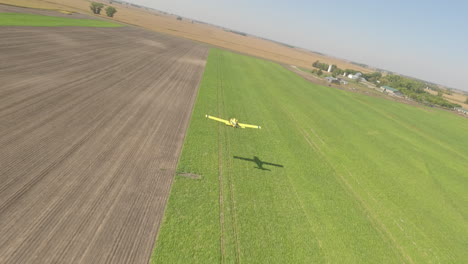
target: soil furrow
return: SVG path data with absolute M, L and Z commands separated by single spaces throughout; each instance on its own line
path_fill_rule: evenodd
M 148 263 L 165 206 L 207 55 L 207 47 L 192 42 L 131 27 L 98 29 L 80 28 L 52 28 L 6 27 L 0 31 L 0 103 L 0 231 L 0 262 L 15 263 Z

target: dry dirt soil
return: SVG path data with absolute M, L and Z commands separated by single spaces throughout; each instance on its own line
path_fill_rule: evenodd
M 334 64 L 343 69 L 352 69 L 364 72 L 371 72 L 371 70 L 339 59 L 311 52 L 296 48 L 292 48 L 273 42 L 252 36 L 244 36 L 226 31 L 219 27 L 195 22 L 189 19 L 177 20 L 177 16 L 165 14 L 149 9 L 140 8 L 114 3 L 110 5 L 110 1 L 102 0 L 93 0 L 108 5 L 114 6 L 118 11 L 115 15 L 114 19 L 118 21 L 140 26 L 151 30 L 194 40 L 221 47 L 246 54 L 286 64 L 296 65 L 307 68 L 312 68 L 312 63 L 318 60 L 328 63 Z M 63 10 L 75 11 L 92 15 L 89 6 L 91 1 L 81 0 L 0 0 L 1 3 L 40 8 L 62 9 Z M 106 18 L 105 12 L 98 17 Z M 313 35 L 313 31 L 304 33 L 304 34 Z M 317 41 L 320 41 L 320 36 L 316 35 Z
M 28 1 L 32 0 L 20 0 L 22 1 L 14 0 L 15 1 L 7 0 L 0 0 L 0 13 L 23 13 L 30 14 L 51 16 L 68 18 L 79 19 L 95 19 L 95 18 L 86 14 L 83 14 L 76 11 L 69 11 L 62 9 L 57 5 L 40 5 L 41 1 L 34 2 L 33 1 L 31 5 L 27 5 Z M 25 3 L 26 6 L 31 6 L 27 8 L 24 7 L 9 5 L 14 3 L 19 4 Z M 15 2 L 18 1 L 18 3 Z
M 193 42 L 132 27 L 114 28 L 78 28 L 1 27 L 0 36 L 0 263 L 148 263 L 162 216 L 207 55 L 207 47 Z

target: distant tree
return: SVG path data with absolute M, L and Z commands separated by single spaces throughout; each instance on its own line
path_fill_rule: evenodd
M 319 62 L 320 61 L 317 61 L 313 63 L 312 66 L 316 68 L 320 69 L 324 71 L 328 71 L 327 70 L 329 66 L 328 64 Z
M 440 91 L 439 90 L 437 96 L 442 97 L 443 95 L 444 94 Z
M 92 2 L 91 2 L 90 8 L 93 13 L 96 14 L 100 14 L 101 10 L 105 7 L 104 6 L 102 3 Z
M 410 98 L 415 101 L 425 104 L 430 105 L 437 105 L 449 109 L 458 106 L 448 101 L 442 96 L 437 96 L 446 92 L 442 91 L 438 91 L 438 95 L 434 95 L 424 91 L 427 86 L 426 82 L 406 77 L 390 74 L 385 75 L 380 80 L 381 85 L 387 85 L 396 88 L 402 92 L 406 97 Z
M 465 104 L 468 104 L 468 96 L 465 102 Z
M 181 21 L 182 19 L 183 18 L 179 16 L 178 15 L 177 20 Z
M 357 71 L 350 69 L 345 69 L 345 71 L 347 75 L 351 74 L 355 74 L 359 71 Z
M 375 84 L 379 83 L 376 81 L 380 81 L 381 77 L 382 79 L 382 74 L 379 72 L 375 72 L 371 73 L 363 74 L 362 77 L 366 79 L 366 80 Z
M 343 70 L 337 67 L 333 70 L 334 75 L 335 74 L 337 75 L 341 75 L 345 72 Z
M 108 17 L 113 17 L 116 12 L 117 12 L 116 8 L 112 7 L 113 6 L 108 6 L 105 10 Z
M 317 75 L 321 76 L 323 73 L 323 72 L 320 68 L 317 72 Z

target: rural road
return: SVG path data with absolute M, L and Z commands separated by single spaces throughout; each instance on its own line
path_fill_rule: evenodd
M 207 47 L 196 43 L 131 27 L 115 28 L 85 28 L 1 27 L 0 35 L 0 263 L 148 263 L 163 213 L 208 52 Z

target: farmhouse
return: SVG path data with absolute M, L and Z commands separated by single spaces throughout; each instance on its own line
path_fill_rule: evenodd
M 398 90 L 394 88 L 387 86 L 382 86 L 381 88 L 384 93 L 386 92 L 387 93 L 390 95 L 397 96 L 403 96 L 403 94 Z
M 350 74 L 349 73 L 348 78 L 355 80 L 357 80 L 361 78 L 362 74 L 362 73 L 359 72 L 357 73 L 353 75 L 354 74 Z

